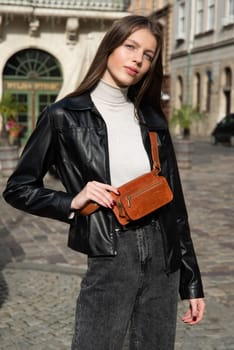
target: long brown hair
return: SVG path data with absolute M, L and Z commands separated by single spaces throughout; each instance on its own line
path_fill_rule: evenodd
M 160 23 L 156 21 L 154 21 L 152 17 L 148 17 L 136 15 L 130 15 L 122 18 L 122 19 L 115 21 L 102 40 L 98 48 L 95 56 L 85 77 L 77 89 L 68 96 L 76 96 L 88 91 L 92 91 L 98 82 L 102 77 L 107 67 L 107 61 L 110 54 L 118 47 L 135 31 L 139 29 L 146 28 L 152 33 L 156 40 L 157 44 L 157 49 L 149 70 L 141 80 L 135 85 L 129 87 L 129 97 L 134 103 L 136 109 L 138 112 L 141 102 L 149 103 L 161 111 L 160 103 L 161 95 L 161 88 L 163 75 L 162 68 L 162 27 Z

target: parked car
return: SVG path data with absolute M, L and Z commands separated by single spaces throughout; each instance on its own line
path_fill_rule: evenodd
M 216 145 L 218 143 L 225 143 L 234 146 L 234 113 L 231 113 L 223 118 L 215 127 L 211 134 L 211 138 L 212 144 Z

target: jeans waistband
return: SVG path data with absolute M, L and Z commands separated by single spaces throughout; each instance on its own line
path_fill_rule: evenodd
M 123 226 L 124 225 L 119 224 L 118 221 L 116 221 L 115 230 L 117 232 L 121 231 L 136 230 L 140 228 L 148 225 L 152 223 L 152 222 L 156 222 L 158 219 L 158 217 L 154 214 L 150 214 L 138 220 L 133 221 L 128 224 Z

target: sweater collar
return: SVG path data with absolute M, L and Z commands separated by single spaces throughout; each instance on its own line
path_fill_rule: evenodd
M 66 97 L 55 104 L 59 105 L 68 110 L 74 110 L 81 111 L 90 110 L 96 113 L 98 113 L 91 99 L 90 94 L 91 93 L 87 92 L 81 95 L 70 97 Z M 168 129 L 167 123 L 162 115 L 155 111 L 152 107 L 147 104 L 148 105 L 143 105 L 141 108 L 141 113 L 143 114 L 144 118 L 143 118 L 150 130 Z
M 91 93 L 91 97 L 98 100 L 102 103 L 112 105 L 118 105 L 123 104 L 127 102 L 130 102 L 128 98 L 128 88 L 122 88 L 116 87 L 103 80 L 104 79 L 100 80 L 95 88 Z

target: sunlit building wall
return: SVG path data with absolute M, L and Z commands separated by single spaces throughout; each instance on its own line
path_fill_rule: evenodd
M 101 1 L 41 0 L 0 0 L 0 98 L 4 92 L 11 92 L 19 103 L 25 106 L 25 111 L 19 113 L 18 122 L 24 125 L 25 133 L 22 141 L 26 140 L 34 127 L 39 114 L 46 105 L 64 96 L 75 89 L 84 76 L 100 41 L 106 31 L 111 25 L 113 21 L 126 15 L 131 1 L 115 0 L 111 1 L 99 0 Z
M 197 107 L 209 117 L 206 120 L 194 126 L 193 132 L 202 135 L 209 135 L 215 124 L 224 116 L 234 111 L 234 0 L 190 0 L 186 1 L 182 0 L 178 0 L 174 2 L 174 24 L 172 40 L 172 52 L 171 67 L 172 105 L 177 108 L 184 104 L 190 104 Z

